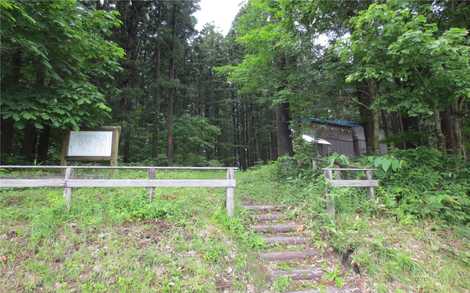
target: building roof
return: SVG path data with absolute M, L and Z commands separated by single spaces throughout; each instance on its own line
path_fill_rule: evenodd
M 317 118 L 308 118 L 308 121 L 312 123 L 325 124 L 336 126 L 349 127 L 361 127 L 362 125 L 356 122 L 351 121 L 347 120 L 339 119 L 330 120 Z

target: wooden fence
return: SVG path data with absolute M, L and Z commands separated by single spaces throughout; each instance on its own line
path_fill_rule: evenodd
M 72 188 L 87 187 L 144 187 L 148 189 L 149 197 L 151 201 L 155 193 L 155 188 L 164 187 L 195 187 L 226 188 L 226 206 L 228 217 L 234 216 L 234 191 L 236 184 L 234 173 L 237 168 L 233 167 L 162 167 L 124 166 L 120 167 L 114 166 L 9 166 L 3 165 L 0 169 L 37 169 L 41 170 L 54 169 L 58 169 L 65 170 L 63 178 L 18 179 L 10 179 L 0 178 L 0 188 L 17 188 L 40 187 L 60 187 L 64 188 L 64 198 L 66 203 L 67 209 L 70 209 L 72 201 Z M 73 171 L 79 169 L 122 169 L 147 170 L 148 178 L 144 179 L 72 179 Z M 214 171 L 212 170 L 226 171 L 226 179 L 157 179 L 157 170 L 205 170 Z
M 326 192 L 327 200 L 327 211 L 330 216 L 335 216 L 335 204 L 330 192 L 329 191 L 329 187 L 363 187 L 368 189 L 368 193 L 369 199 L 374 200 L 375 198 L 375 193 L 374 188 L 378 186 L 378 180 L 373 180 L 373 171 L 376 169 L 360 168 L 323 168 L 325 178 L 326 178 L 328 185 Z M 342 179 L 342 171 L 365 172 L 366 176 L 366 179 Z M 337 175 L 335 179 L 333 175 Z

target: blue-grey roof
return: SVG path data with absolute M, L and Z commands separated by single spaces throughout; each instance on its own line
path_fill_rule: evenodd
M 311 122 L 322 124 L 326 124 L 338 126 L 349 127 L 359 127 L 362 125 L 361 124 L 351 121 L 347 120 L 339 119 L 330 120 L 317 118 L 308 118 L 308 121 Z

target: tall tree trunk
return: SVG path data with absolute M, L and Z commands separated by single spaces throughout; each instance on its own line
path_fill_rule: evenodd
M 293 154 L 292 143 L 291 132 L 289 126 L 290 117 L 289 108 L 289 102 L 282 102 L 277 107 L 277 133 L 278 155 L 281 156 L 286 155 L 290 156 Z
M 404 134 L 410 133 L 411 132 L 415 132 L 418 127 L 418 121 L 416 117 L 411 117 L 403 113 L 401 116 L 402 125 Z M 415 148 L 419 145 L 422 144 L 422 140 L 407 140 L 406 143 L 406 148 Z
M 464 115 L 464 105 L 465 99 L 462 97 L 457 100 L 453 106 L 453 111 L 455 115 L 454 125 L 454 135 L 456 142 L 456 153 L 464 158 L 464 160 L 467 160 L 467 156 L 464 141 L 462 128 L 463 122 L 462 123 L 462 118 Z
M 290 118 L 289 101 L 283 101 L 276 107 L 277 127 L 277 150 L 278 156 L 282 156 L 286 155 L 291 156 L 293 155 L 293 151 L 291 133 L 289 126 Z M 288 65 L 288 59 L 283 52 L 279 57 L 277 62 L 277 66 L 280 71 L 286 70 Z M 288 81 L 286 77 L 285 79 L 281 80 L 281 87 L 277 90 L 284 90 L 288 88 Z
M 257 125 L 256 122 L 260 120 L 259 113 L 257 110 L 256 112 L 254 112 L 252 123 L 254 135 L 253 136 L 254 139 L 255 163 L 260 161 L 261 160 L 260 147 L 259 140 L 260 138 Z
M 33 124 L 27 124 L 24 130 L 23 149 L 23 153 L 28 162 L 33 162 L 35 158 L 35 151 L 36 147 L 37 137 L 36 129 Z
M 171 166 L 174 160 L 174 145 L 173 126 L 173 122 L 174 100 L 170 97 L 168 101 L 167 110 L 166 124 L 167 132 L 167 156 L 168 162 Z
M 248 150 L 247 154 L 248 160 L 248 166 L 253 166 L 253 154 L 252 137 L 253 137 L 251 124 L 252 110 L 252 104 L 250 103 L 248 104 L 247 105 L 247 113 L 245 117 L 246 119 L 245 123 L 246 121 L 247 144 Z
M 400 146 L 402 149 L 406 149 L 407 148 L 407 144 L 406 140 L 403 139 L 403 136 L 405 132 L 403 120 L 403 116 L 402 113 L 399 112 L 397 115 L 399 116 L 397 117 L 398 123 L 398 134 L 399 132 L 401 139 L 402 137 L 402 141 L 400 142 Z
M 174 101 L 176 93 L 176 89 L 172 83 L 171 87 L 172 87 L 169 91 L 168 99 L 166 123 L 167 131 L 167 158 L 170 165 L 174 162 L 174 146 L 173 127 Z M 172 8 L 171 19 L 172 35 L 170 47 L 169 75 L 170 82 L 174 82 L 176 73 L 175 56 L 176 28 L 176 5 L 177 4 L 173 3 Z
M 393 138 L 390 142 L 390 143 L 392 147 L 396 147 L 403 148 L 403 144 L 402 141 L 398 141 L 398 138 L 403 134 L 401 121 L 400 114 L 399 112 L 392 112 L 388 113 L 385 113 L 385 116 L 382 121 L 382 125 L 384 125 L 385 134 L 387 139 Z
M 239 97 L 238 97 L 234 94 L 234 90 L 230 90 L 232 101 L 232 117 L 233 139 L 233 154 L 235 166 L 240 167 L 242 167 L 240 163 L 240 127 L 239 123 L 240 113 L 240 108 Z
M 372 132 L 371 145 L 371 149 L 372 153 L 376 154 L 379 153 L 380 149 L 379 140 L 380 142 L 380 112 L 376 109 L 373 106 L 374 101 L 376 100 L 377 94 L 377 83 L 374 81 L 369 81 L 368 83 L 369 95 L 369 105 L 371 113 Z
M 125 108 L 121 108 L 124 113 L 124 118 L 122 122 L 124 125 L 122 133 L 121 141 L 122 147 L 123 162 L 128 163 L 130 162 L 130 150 L 131 132 L 130 130 L 132 127 L 129 122 L 129 115 L 127 107 Z M 127 98 L 123 98 L 126 100 L 123 102 L 128 103 Z
M 376 154 L 380 153 L 380 112 L 377 110 L 373 109 L 371 110 L 372 114 L 372 142 L 371 140 L 372 153 Z
M 23 145 L 23 149 L 25 157 L 30 161 L 36 160 L 36 149 L 37 139 L 38 133 L 36 127 L 30 122 L 25 128 Z M 36 74 L 36 79 L 35 86 L 40 89 L 40 88 L 44 87 L 45 83 L 45 68 L 39 61 L 35 60 Z M 48 146 L 42 146 L 43 149 L 49 147 Z M 47 148 L 45 151 L 47 157 Z M 47 136 L 49 135 L 47 130 Z M 47 141 L 44 138 L 43 141 Z M 47 140 L 48 143 L 48 137 Z
M 448 151 L 452 150 L 455 154 L 457 149 L 454 128 L 454 123 L 453 119 L 454 119 L 452 111 L 452 107 L 449 107 L 447 110 L 440 113 L 441 117 L 441 127 L 446 143 L 446 148 Z
M 144 15 L 144 8 L 151 3 L 145 1 L 117 1 L 116 4 L 117 8 L 120 13 L 124 23 L 120 28 L 118 40 L 126 52 L 126 58 L 123 63 L 124 73 L 120 82 L 121 86 L 121 89 L 129 89 L 138 87 L 139 78 L 136 67 L 139 53 L 137 49 L 138 38 L 137 35 L 140 21 Z M 123 160 L 126 163 L 130 161 L 131 152 L 130 145 L 132 141 L 132 130 L 133 126 L 130 118 L 131 104 L 130 98 L 127 94 L 123 94 L 120 99 L 121 124 L 123 125 L 123 128 L 121 140 Z
M 366 149 L 367 153 L 372 153 L 371 143 L 371 139 L 373 135 L 373 132 L 371 120 L 370 111 L 366 106 L 361 105 L 359 108 L 361 122 L 362 126 L 363 124 L 366 143 Z M 360 99 L 362 103 L 364 103 L 365 99 Z
M 271 119 L 272 123 L 270 141 L 270 149 L 271 155 L 270 159 L 273 160 L 277 160 L 278 156 L 277 131 L 277 111 L 273 110 L 272 110 L 270 114 L 271 114 Z
M 244 108 L 243 106 L 244 111 L 243 118 L 243 141 L 244 155 L 244 159 L 246 168 L 250 167 L 249 160 L 249 156 L 250 152 L 249 145 L 249 139 L 248 122 L 247 124 L 249 112 L 249 108 L 247 103 L 244 103 Z
M 47 160 L 49 144 L 50 126 L 45 124 L 44 127 L 39 133 L 38 148 L 38 152 L 37 157 L 39 161 L 45 161 Z M 44 65 L 40 62 L 36 62 L 37 73 L 36 80 L 36 88 L 43 88 L 47 85 L 45 83 L 46 81 L 46 69 Z
M 21 75 L 22 57 L 22 53 L 21 49 L 17 49 L 14 54 L 12 60 L 12 65 L 11 76 L 9 80 L 9 82 L 15 82 L 15 85 L 18 85 L 19 81 L 20 83 Z
M 0 127 L 1 130 L 0 137 L 1 146 L 0 153 L 1 151 L 0 160 L 5 160 L 4 155 L 9 153 L 13 151 L 13 147 L 15 131 L 14 122 L 12 119 L 3 119 L 3 116 L 0 121 L 1 124 Z M 5 86 L 4 84 L 8 83 L 14 85 L 19 85 L 21 77 L 22 55 L 22 51 L 18 48 L 13 54 L 11 61 L 11 66 L 10 75 L 0 82 L 2 83 L 0 86 Z
M 441 151 L 445 152 L 446 150 L 446 142 L 444 134 L 442 130 L 441 123 L 441 116 L 439 111 L 436 106 L 434 110 L 434 122 L 437 140 L 437 146 Z
M 156 162 L 158 155 L 158 115 L 160 111 L 159 100 L 161 89 L 160 85 L 159 87 L 161 72 L 161 54 L 160 47 L 158 44 L 155 50 L 155 75 L 156 91 L 153 98 L 153 107 L 152 111 L 153 115 L 151 117 L 152 121 L 151 122 L 152 127 L 151 132 L 151 145 L 152 155 Z
M 39 137 L 38 154 L 38 160 L 39 162 L 43 162 L 47 161 L 48 157 L 49 142 L 50 132 L 50 127 L 51 126 L 47 125 L 41 130 Z
M 375 154 L 379 152 L 380 118 L 380 112 L 372 107 L 375 100 L 377 93 L 377 86 L 376 82 L 371 80 L 366 83 L 368 84 L 363 84 L 358 87 L 359 99 L 361 104 L 359 110 L 362 122 L 364 126 L 364 130 L 366 138 L 366 145 L 368 153 Z
M 0 128 L 1 129 L 0 136 L 1 147 L 0 152 L 1 152 L 0 161 L 4 162 L 5 158 L 5 155 L 9 154 L 12 152 L 14 131 L 14 124 L 12 119 L 1 119 L 0 122 L 1 123 Z
M 123 129 L 121 138 L 123 161 L 126 163 L 130 162 L 130 146 L 132 134 L 131 132 L 132 128 L 130 117 L 130 110 L 131 108 L 129 99 L 127 95 L 123 95 L 120 100 L 120 109 L 123 114 L 121 118 L 121 122 L 123 126 Z M 133 78 L 130 75 L 129 79 Z M 131 82 L 128 80 L 129 84 Z

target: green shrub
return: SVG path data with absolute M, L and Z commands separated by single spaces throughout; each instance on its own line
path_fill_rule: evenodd
M 438 218 L 450 223 L 468 224 L 470 220 L 470 199 L 468 195 L 470 190 L 468 179 L 470 175 L 468 164 L 452 156 L 446 155 L 436 150 L 427 148 L 420 148 L 413 150 L 397 150 L 387 157 L 395 159 L 391 165 L 394 172 L 387 172 L 383 169 L 376 173 L 384 189 L 379 193 L 385 198 L 384 202 L 388 208 L 394 208 L 397 215 L 409 215 L 419 218 Z M 393 168 L 393 164 L 396 164 L 398 168 Z
M 278 160 L 273 163 L 275 167 L 275 176 L 279 179 L 291 179 L 297 177 L 297 176 L 301 170 L 302 169 L 299 169 L 294 158 L 289 156 L 283 156 L 278 158 Z
M 448 155 L 431 148 L 418 148 L 407 150 L 394 150 L 384 156 L 366 156 L 353 160 L 343 155 L 335 154 L 325 158 L 325 166 L 348 166 L 355 165 L 376 168 L 374 175 L 380 181 L 380 185 L 376 192 L 379 202 L 383 206 L 400 221 L 410 223 L 417 219 L 424 218 L 432 218 L 439 219 L 448 223 L 465 224 L 470 223 L 470 179 L 470 165 L 457 157 Z M 276 179 L 291 183 L 297 187 L 296 194 L 292 200 L 298 200 L 302 197 L 303 189 L 312 190 L 311 184 L 317 185 L 313 188 L 320 191 L 324 190 L 321 178 L 321 172 L 313 171 L 310 165 L 305 163 L 309 149 L 298 147 L 303 153 L 297 154 L 293 157 L 280 157 L 273 165 L 273 174 Z M 350 189 L 334 188 L 330 192 L 335 199 L 337 212 L 350 212 L 375 213 L 378 205 L 368 200 L 365 189 L 349 188 Z M 365 176 L 358 172 L 357 176 Z

